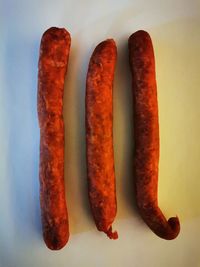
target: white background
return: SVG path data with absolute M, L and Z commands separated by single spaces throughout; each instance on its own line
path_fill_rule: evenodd
M 0 215 L 0 267 L 59 267 L 63 266 L 74 267 L 122 267 L 200 267 L 200 262 L 200 104 L 200 2 L 193 0 L 146 1 L 142 0 L 75 1 L 65 0 L 21 1 L 1 0 L 0 75 Z M 65 172 L 66 194 L 70 223 L 70 239 L 65 248 L 58 252 L 47 249 L 42 239 L 40 218 L 38 173 L 39 153 L 39 133 L 36 104 L 37 88 L 37 67 L 39 46 L 42 33 L 51 26 L 65 27 L 71 34 L 72 40 L 68 73 L 65 86 L 64 111 L 66 130 Z M 181 232 L 177 239 L 170 241 L 162 240 L 152 233 L 140 218 L 135 207 L 133 188 L 133 114 L 131 86 L 131 78 L 129 73 L 127 40 L 130 35 L 139 29 L 147 30 L 152 38 L 155 50 L 158 90 L 161 152 L 160 161 L 159 188 L 159 204 L 167 218 L 178 214 L 181 224 Z M 84 103 L 85 83 L 88 62 L 95 45 L 107 38 L 114 38 L 118 47 L 118 58 L 114 88 L 114 141 L 117 188 L 118 211 L 114 226 L 119 234 L 119 239 L 115 241 L 108 239 L 104 234 L 97 231 L 91 217 L 87 196 L 85 156 Z

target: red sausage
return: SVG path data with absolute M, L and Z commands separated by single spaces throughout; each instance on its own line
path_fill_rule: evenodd
M 116 62 L 117 50 L 114 40 L 108 39 L 97 46 L 92 55 L 89 64 L 86 85 L 86 140 L 88 185 L 89 197 L 92 213 L 98 230 L 106 233 L 110 239 L 115 239 L 118 237 L 117 232 L 112 232 L 112 224 L 116 215 L 117 206 L 116 201 L 115 176 L 114 169 L 113 140 L 113 134 L 112 130 L 113 126 L 113 85 L 114 71 Z
M 66 205 L 64 183 L 64 133 L 63 110 L 63 103 L 64 81 L 67 69 L 71 40 L 70 35 L 66 30 L 53 27 L 47 30 L 43 35 L 41 41 L 39 61 L 38 80 L 38 115 L 40 130 L 40 167 L 39 171 L 40 185 L 40 198 L 43 234 L 44 241 L 49 249 L 56 250 L 61 249 L 67 243 L 69 236 L 68 215 Z
M 152 42 L 148 33 L 141 30 L 131 35 L 128 42 L 129 46 L 129 58 L 132 77 L 132 82 L 134 102 L 134 125 L 135 147 L 135 157 L 134 161 L 135 167 L 135 180 L 136 200 L 139 211 L 143 219 L 153 232 L 160 237 L 168 240 L 176 238 L 180 230 L 180 225 L 178 217 L 173 217 L 167 220 L 158 206 L 157 194 L 158 174 L 159 152 L 159 133 L 158 114 L 157 91 L 155 72 L 155 62 Z

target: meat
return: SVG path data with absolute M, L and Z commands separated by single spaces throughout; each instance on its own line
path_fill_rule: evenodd
M 64 29 L 52 27 L 44 33 L 41 40 L 39 60 L 38 81 L 38 115 L 40 130 L 40 165 L 39 169 L 40 187 L 40 198 L 42 222 L 43 234 L 44 240 L 48 248 L 55 250 L 61 249 L 67 243 L 69 236 L 69 232 L 68 217 L 65 197 L 64 178 L 64 133 L 63 110 L 63 103 L 64 81 L 67 69 L 70 46 L 71 41 L 69 33 Z
M 114 164 L 113 143 L 113 83 L 117 52 L 116 46 L 114 40 L 108 38 L 108 40 L 101 42 L 95 49 L 90 59 L 86 84 L 86 140 L 88 187 L 89 199 L 93 216 L 98 230 L 106 233 L 110 239 L 115 239 L 118 237 L 117 232 L 112 232 L 112 224 L 116 215 L 117 208 L 116 199 L 115 179 Z
M 178 217 L 173 217 L 167 220 L 158 206 L 157 192 L 158 178 L 159 150 L 159 131 L 158 114 L 157 91 L 155 72 L 155 64 L 153 47 L 151 39 L 147 32 L 140 30 L 130 36 L 128 41 L 129 49 L 129 55 L 130 67 L 132 75 L 132 81 L 134 105 L 134 125 L 135 147 L 135 156 L 134 160 L 135 176 L 135 188 L 137 205 L 142 218 L 154 233 L 160 237 L 168 240 L 176 238 L 180 230 L 180 225 Z

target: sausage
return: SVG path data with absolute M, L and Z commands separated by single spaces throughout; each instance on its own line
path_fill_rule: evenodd
M 40 131 L 40 164 L 39 169 L 40 191 L 40 199 L 42 223 L 43 237 L 47 247 L 53 250 L 59 250 L 66 244 L 69 238 L 69 233 L 68 216 L 65 197 L 64 178 L 64 133 L 63 110 L 63 104 L 64 82 L 65 76 L 67 69 L 70 46 L 71 40 L 70 35 L 65 29 L 52 27 L 44 33 L 41 40 L 38 70 L 38 116 Z
M 153 47 L 151 39 L 147 32 L 140 30 L 131 35 L 128 40 L 130 69 L 132 74 L 132 79 L 134 114 L 134 126 L 135 148 L 134 162 L 135 174 L 135 182 L 136 202 L 141 216 L 145 222 L 155 234 L 164 239 L 170 240 L 176 238 L 180 230 L 180 225 L 178 217 L 173 217 L 167 220 L 158 206 L 157 192 L 158 176 L 159 152 L 159 131 L 158 114 L 157 91 L 155 72 L 155 63 Z
M 86 148 L 87 166 L 88 188 L 88 192 L 91 209 L 97 229 L 106 233 L 109 238 L 114 239 L 118 238 L 117 232 L 112 232 L 112 224 L 116 215 L 117 208 L 116 199 L 116 194 L 114 164 L 113 141 L 113 83 L 115 66 L 116 62 L 117 50 L 114 40 L 109 39 L 100 43 L 95 49 L 90 59 L 86 83 Z

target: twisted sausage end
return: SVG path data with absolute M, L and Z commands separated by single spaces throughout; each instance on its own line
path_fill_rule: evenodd
M 110 239 L 114 239 L 114 240 L 118 239 L 118 235 L 117 231 L 112 232 L 114 231 L 112 231 L 112 226 L 110 226 L 110 228 L 105 232 Z
M 172 234 L 168 237 L 170 238 L 165 238 L 169 240 L 174 239 L 177 237 L 180 231 L 180 224 L 179 219 L 176 215 L 176 217 L 171 217 L 168 221 L 168 223 L 172 231 Z

